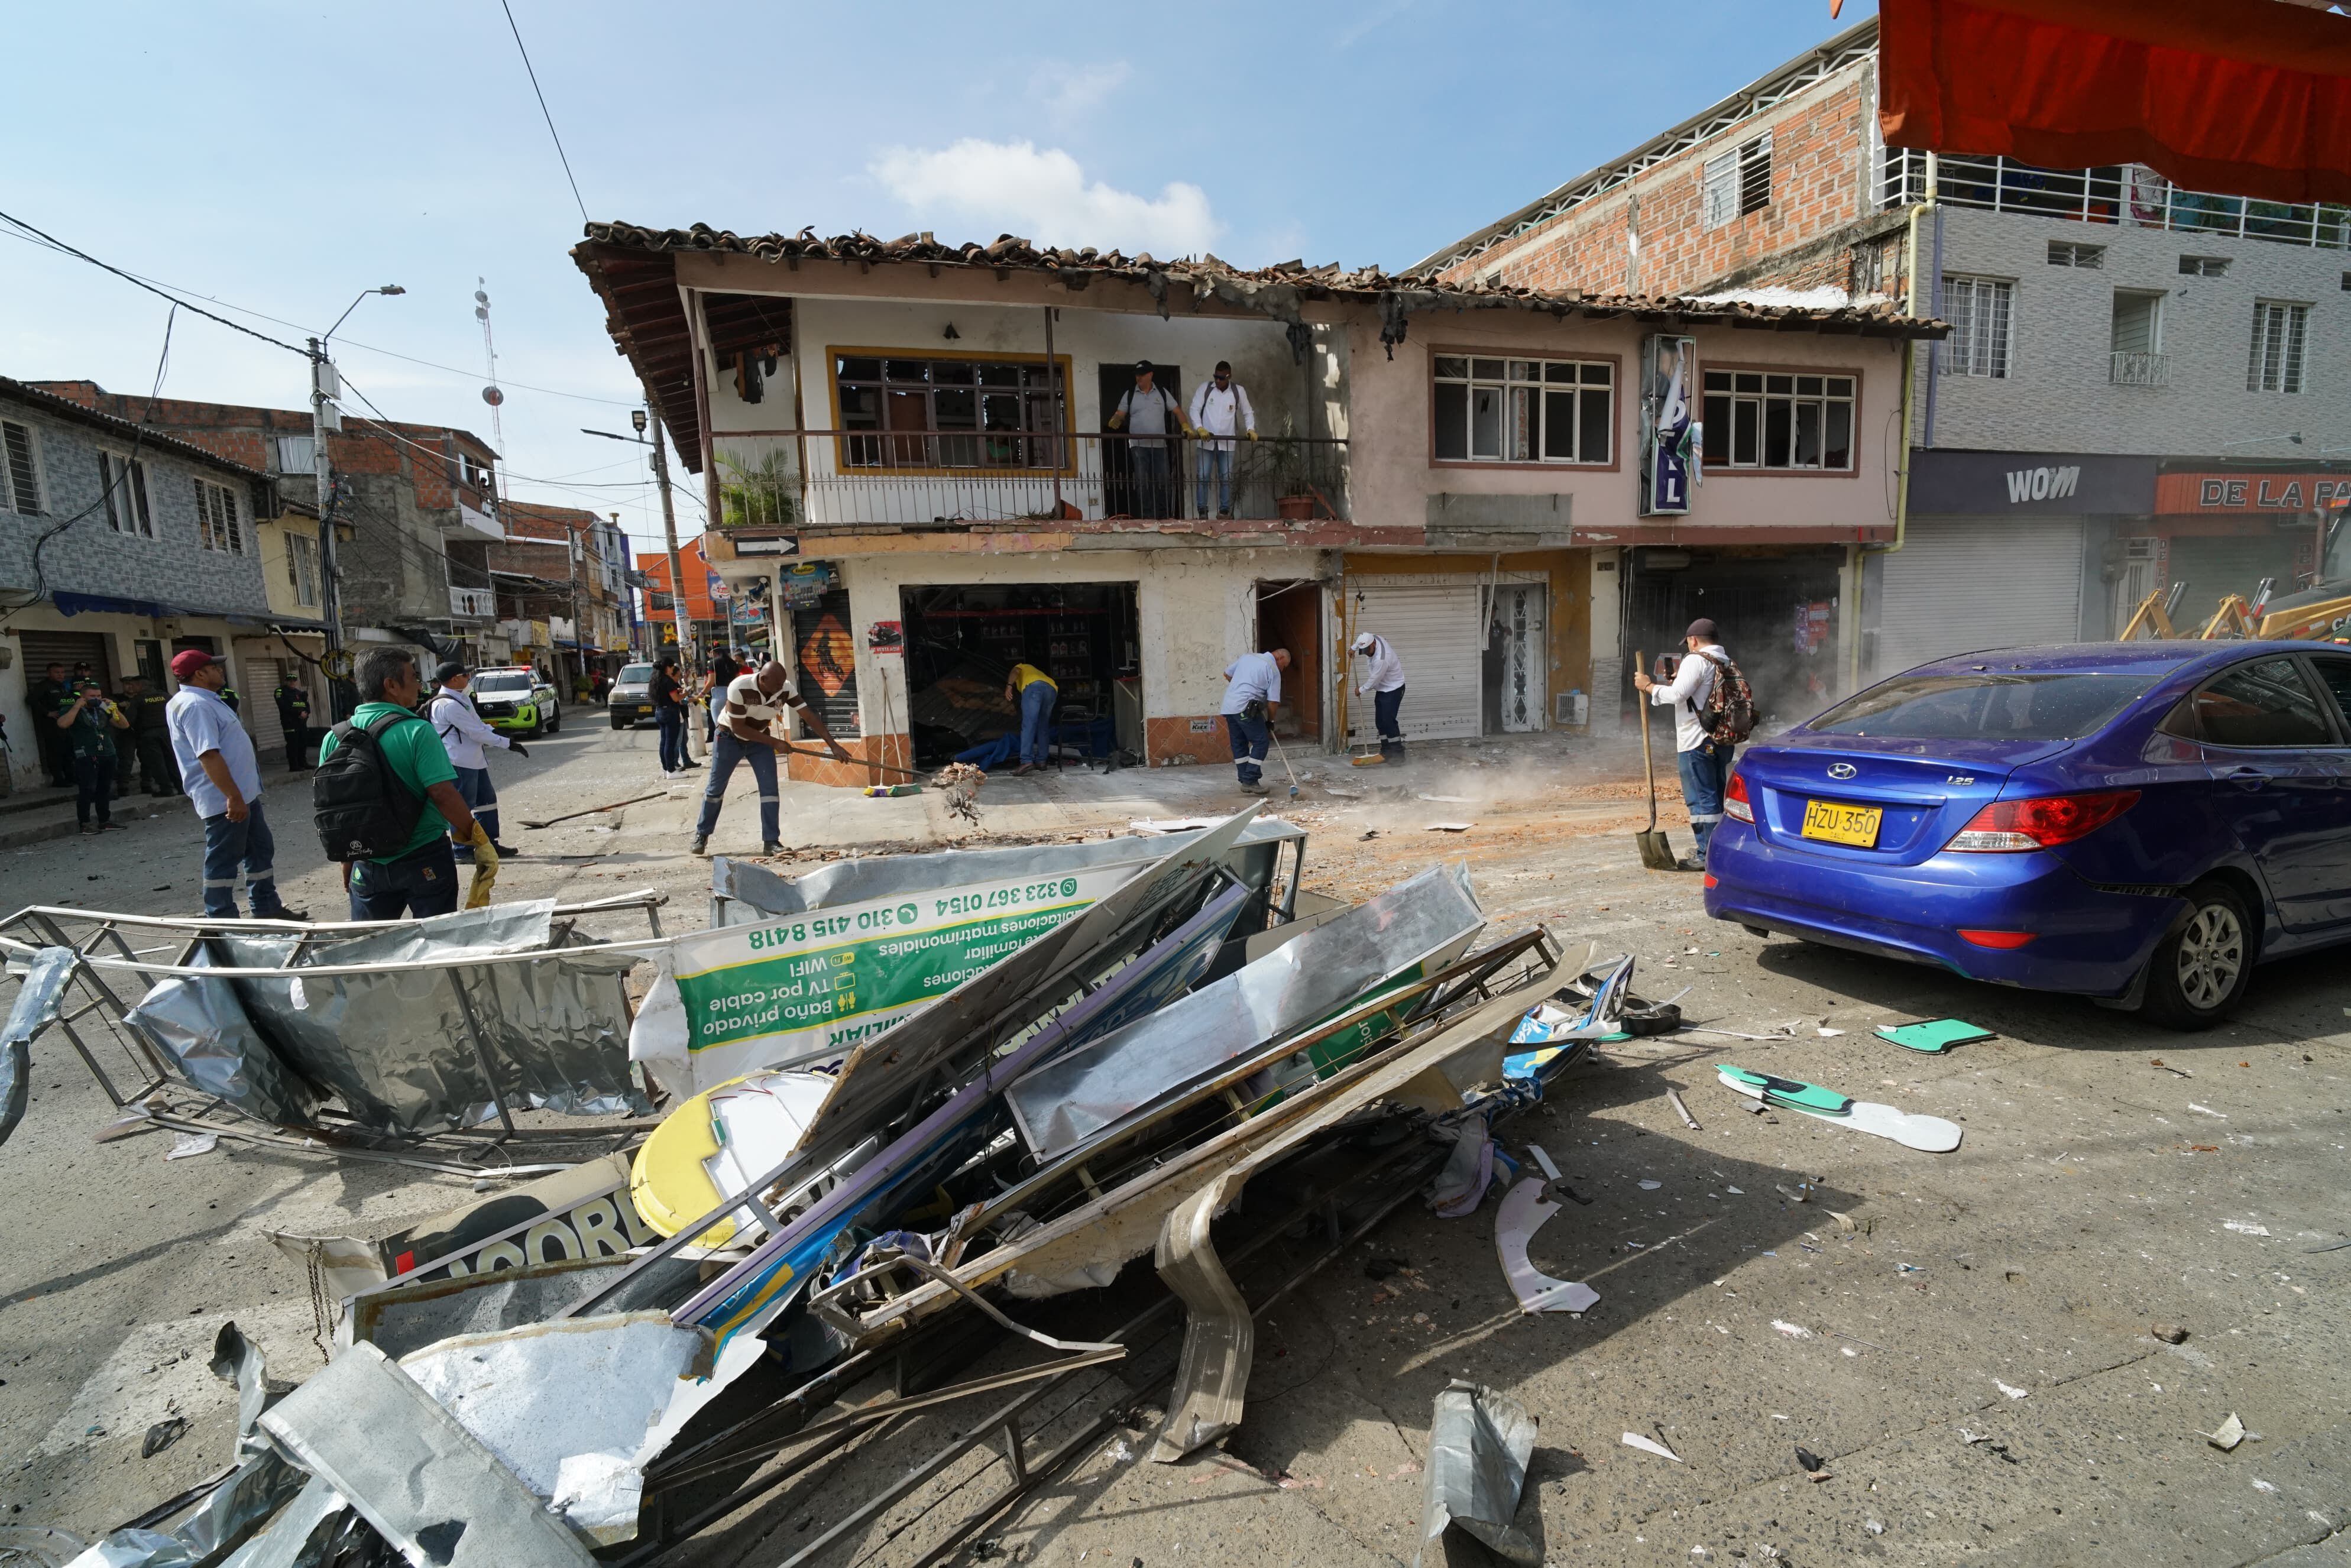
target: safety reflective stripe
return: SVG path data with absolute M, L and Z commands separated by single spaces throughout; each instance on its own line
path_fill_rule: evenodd
M 204 879 L 202 884 L 205 889 L 223 888 L 233 889 L 239 885 L 239 879 L 234 877 L 226 880 Z
M 758 797 L 762 804 L 776 804 L 779 802 L 779 795 L 762 795 Z
M 1724 820 L 1723 813 L 1692 813 L 1689 817 L 1690 823 L 1713 822 Z

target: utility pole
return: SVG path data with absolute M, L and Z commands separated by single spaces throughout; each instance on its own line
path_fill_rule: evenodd
M 567 576 L 570 590 L 571 620 L 574 631 L 574 689 L 588 681 L 587 630 L 581 616 L 580 579 L 584 570 L 586 529 L 567 527 Z
M 311 404 L 317 506 L 319 520 L 319 548 L 321 582 L 321 606 L 326 622 L 324 670 L 328 677 L 326 697 L 330 717 L 338 721 L 348 716 L 343 705 L 343 686 L 350 674 L 344 646 L 333 502 L 334 485 L 328 435 L 341 429 L 340 409 L 333 400 L 340 392 L 340 379 L 326 351 L 323 339 L 308 339 L 312 374 Z
M 691 662 L 690 623 L 670 476 L 666 462 L 664 431 L 658 420 L 651 420 L 651 441 L 653 467 L 662 505 L 674 627 L 680 658 Z M 649 410 L 640 409 L 632 413 L 632 425 L 642 434 L 648 430 Z M 691 722 L 684 727 L 689 758 L 695 727 Z

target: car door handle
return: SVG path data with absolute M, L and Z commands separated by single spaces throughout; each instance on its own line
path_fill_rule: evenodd
M 2247 789 L 2258 789 L 2282 775 L 2273 770 L 2251 766 L 2241 766 L 2229 769 L 2221 775 L 2223 779 Z

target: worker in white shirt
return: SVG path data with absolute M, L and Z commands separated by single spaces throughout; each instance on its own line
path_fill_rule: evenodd
M 1367 670 L 1362 682 L 1355 686 L 1356 695 L 1373 695 L 1375 728 L 1380 737 L 1381 757 L 1401 761 L 1405 754 L 1398 716 L 1406 684 L 1401 661 L 1392 644 L 1379 635 L 1367 632 L 1357 634 L 1352 644 L 1353 652 L 1367 659 Z
M 1212 473 L 1217 485 L 1217 518 L 1231 518 L 1231 476 L 1236 434 L 1243 434 L 1252 442 L 1258 439 L 1253 409 L 1245 389 L 1234 381 L 1229 361 L 1219 361 L 1215 367 L 1212 381 L 1201 383 L 1191 399 L 1188 420 L 1198 436 L 1195 506 L 1200 517 L 1207 516 L 1207 486 Z
M 469 694 L 471 673 L 461 662 L 445 660 L 435 668 L 436 688 L 425 713 L 440 737 L 455 773 L 455 788 L 465 805 L 491 839 L 493 847 L 501 861 L 516 857 L 520 852 L 497 841 L 499 828 L 497 798 L 486 764 L 486 747 L 507 749 L 519 758 L 528 756 L 524 745 L 490 727 L 475 710 Z M 475 850 L 469 841 L 454 844 L 456 860 L 463 864 L 472 862 Z
M 1260 778 L 1260 765 L 1267 755 L 1272 725 L 1281 699 L 1281 675 L 1291 661 L 1287 649 L 1278 648 L 1268 653 L 1245 653 L 1227 666 L 1224 672 L 1228 686 L 1219 712 L 1225 720 L 1240 791 L 1259 795 L 1269 793 Z
M 1677 862 L 1678 871 L 1703 871 L 1710 835 L 1723 819 L 1723 803 L 1734 746 L 1715 740 L 1708 733 L 1706 717 L 1719 672 L 1729 664 L 1712 619 L 1701 618 L 1689 624 L 1685 638 L 1686 653 L 1669 683 L 1657 683 L 1646 672 L 1635 672 L 1634 684 L 1651 704 L 1674 706 L 1676 720 L 1677 769 L 1696 846 L 1693 855 Z

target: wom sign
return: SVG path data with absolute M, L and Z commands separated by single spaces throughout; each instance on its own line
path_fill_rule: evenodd
M 2066 498 L 2074 495 L 2079 484 L 2081 470 L 2080 465 L 2043 466 L 2009 471 L 2005 476 L 2010 504 Z

